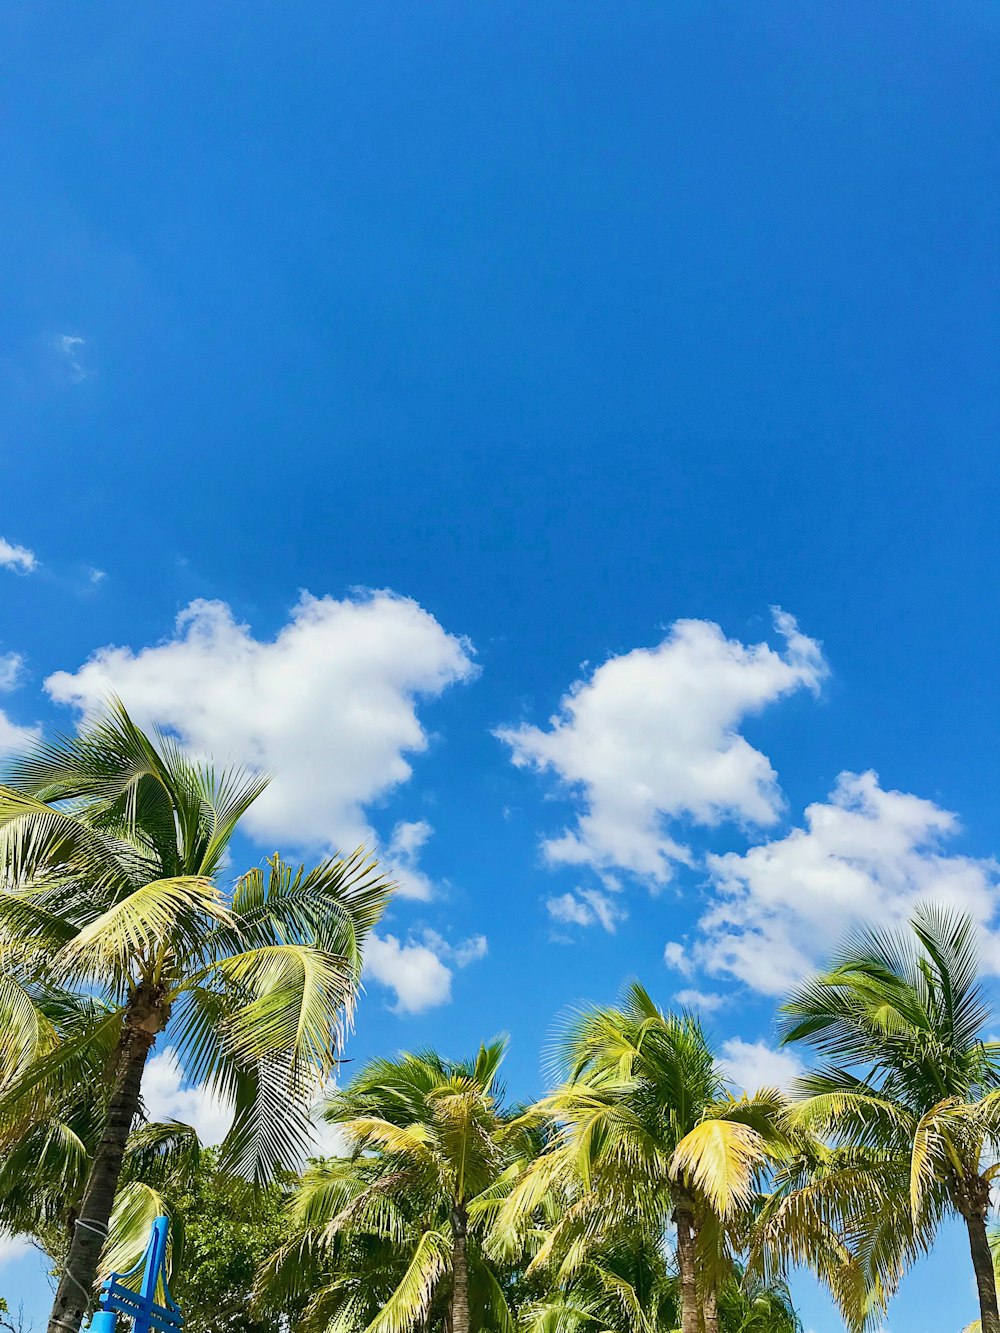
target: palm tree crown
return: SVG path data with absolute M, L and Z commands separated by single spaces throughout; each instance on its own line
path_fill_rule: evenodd
M 804 983 L 783 1007 L 786 1042 L 807 1041 L 828 1063 L 801 1079 L 797 1120 L 830 1139 L 835 1150 L 816 1180 L 787 1206 L 851 1238 L 853 1248 L 865 1258 L 869 1309 L 853 1311 L 855 1325 L 878 1316 L 909 1263 L 930 1246 L 942 1217 L 957 1213 L 966 1224 L 977 1281 L 985 1333 L 999 1333 L 996 1288 L 986 1231 L 989 1192 L 1000 1148 L 1000 1044 L 981 1038 L 989 1013 L 979 984 L 975 926 L 969 917 L 930 907 L 918 909 L 907 932 L 868 930 L 847 942 L 829 971 Z
M 622 1006 L 588 1009 L 571 1023 L 561 1043 L 561 1059 L 568 1078 L 556 1091 L 538 1102 L 533 1113 L 554 1125 L 553 1146 L 530 1167 L 503 1208 L 508 1227 L 516 1231 L 553 1190 L 568 1203 L 532 1262 L 534 1268 L 557 1261 L 561 1276 L 568 1276 L 593 1248 L 624 1232 L 653 1235 L 663 1244 L 671 1221 L 676 1229 L 683 1333 L 699 1333 L 703 1318 L 710 1333 L 717 1327 L 718 1291 L 732 1260 L 727 1228 L 740 1232 L 756 1194 L 758 1178 L 768 1162 L 768 1140 L 780 1120 L 784 1102 L 775 1090 L 763 1090 L 751 1098 L 733 1099 L 695 1016 L 663 1012 L 637 982 L 627 989 Z
M 274 856 L 265 871 L 251 870 L 228 896 L 216 882 L 238 821 L 266 786 L 266 778 L 232 769 L 219 774 L 190 760 L 170 738 L 145 735 L 118 703 L 77 736 L 44 745 L 10 766 L 8 786 L 0 787 L 0 952 L 5 977 L 0 1002 L 16 1021 L 0 1043 L 0 1070 L 15 1071 L 0 1098 L 0 1133 L 15 1137 L 53 1101 L 70 1098 L 97 1061 L 105 1075 L 103 1119 L 49 1333 L 76 1333 L 94 1280 L 149 1051 L 168 1024 L 188 1075 L 234 1104 L 234 1121 L 223 1150 L 229 1168 L 257 1180 L 298 1157 L 309 1137 L 308 1102 L 333 1069 L 359 981 L 363 942 L 382 912 L 390 887 L 362 853 L 296 871 Z M 78 997 L 77 1011 L 60 1024 L 48 1017 L 62 991 Z
M 501 1271 L 487 1256 L 483 1238 L 497 1195 L 519 1171 L 532 1140 L 503 1107 L 498 1074 L 507 1043 L 496 1041 L 482 1046 L 473 1061 L 453 1062 L 429 1051 L 374 1062 L 329 1102 L 325 1118 L 342 1129 L 354 1149 L 353 1157 L 316 1165 L 307 1176 L 292 1209 L 293 1238 L 272 1262 L 262 1281 L 262 1298 L 285 1295 L 294 1283 L 312 1283 L 315 1294 L 307 1320 L 320 1329 L 333 1317 L 345 1333 L 401 1333 L 417 1327 L 429 1328 L 434 1311 L 442 1312 L 451 1333 L 468 1333 L 470 1326 L 488 1333 L 511 1333 L 514 1324 Z

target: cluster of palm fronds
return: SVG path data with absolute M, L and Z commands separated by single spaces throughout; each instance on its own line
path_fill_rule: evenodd
M 168 1029 L 189 1075 L 235 1106 L 235 1117 L 222 1154 L 228 1170 L 258 1180 L 299 1159 L 309 1140 L 309 1109 L 317 1087 L 333 1073 L 357 992 L 365 937 L 381 915 L 390 887 L 363 855 L 296 870 L 275 856 L 264 873 L 255 868 L 225 894 L 218 879 L 239 820 L 266 787 L 266 778 L 231 770 L 217 776 L 164 737 L 149 738 L 118 704 L 93 725 L 12 764 L 0 797 L 0 1139 L 8 1225 L 21 1229 L 65 1228 L 66 1250 L 50 1330 L 75 1333 L 84 1315 L 110 1224 L 141 1221 L 157 1209 L 155 1158 L 163 1171 L 185 1151 L 185 1135 L 174 1127 L 151 1127 L 129 1138 L 139 1110 L 144 1067 L 157 1037 Z M 23 1175 L 22 1165 L 34 1162 L 50 1169 Z
M 733 1097 L 696 1015 L 664 1011 L 635 983 L 619 1005 L 582 1010 L 566 1027 L 558 1045 L 551 1092 L 532 1106 L 507 1106 L 499 1079 L 504 1043 L 486 1044 L 469 1063 L 427 1052 L 374 1062 L 328 1100 L 323 1114 L 344 1136 L 344 1153 L 296 1173 L 310 1143 L 316 1096 L 334 1074 L 358 989 L 364 944 L 392 889 L 363 854 L 296 869 L 277 856 L 222 888 L 219 877 L 239 819 L 264 790 L 264 779 L 231 771 L 217 778 L 164 737 L 147 737 L 118 705 L 91 726 L 14 764 L 0 793 L 0 1227 L 31 1235 L 52 1257 L 60 1277 L 49 1333 L 77 1333 L 99 1274 L 131 1265 L 157 1212 L 169 1211 L 205 1158 L 187 1126 L 147 1123 L 142 1112 L 142 1073 L 158 1036 L 166 1033 L 190 1077 L 235 1106 L 233 1125 L 212 1166 L 221 1181 L 243 1179 L 242 1207 L 277 1174 L 291 1181 L 285 1243 L 261 1260 L 240 1299 L 277 1326 L 318 1333 L 773 1333 L 799 1327 L 785 1285 L 794 1266 L 807 1265 L 829 1286 L 852 1331 L 876 1327 L 906 1270 L 929 1249 L 944 1218 L 959 1217 L 967 1230 L 985 1333 L 1000 1333 L 988 1218 L 990 1184 L 1000 1168 L 1000 1045 L 981 1039 L 988 1017 L 978 985 L 974 927 L 968 919 L 925 907 L 905 933 L 871 931 L 850 942 L 828 972 L 805 983 L 782 1008 L 785 1041 L 809 1043 L 823 1062 L 789 1095 L 772 1087 Z

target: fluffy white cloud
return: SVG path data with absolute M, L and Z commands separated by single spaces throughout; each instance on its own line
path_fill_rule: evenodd
M 247 816 L 246 829 L 260 840 L 301 848 L 351 848 L 376 841 L 364 809 L 411 777 L 407 756 L 424 751 L 429 741 L 417 715 L 418 700 L 437 696 L 451 684 L 469 679 L 475 672 L 468 643 L 446 632 L 432 616 L 412 600 L 383 591 L 340 599 L 303 595 L 275 639 L 257 639 L 221 601 L 195 601 L 178 616 L 174 637 L 137 651 L 112 645 L 98 650 L 79 670 L 49 676 L 45 686 L 54 700 L 85 710 L 99 705 L 112 692 L 120 695 L 138 718 L 173 729 L 187 745 L 222 762 L 233 760 L 271 771 L 275 779 Z M 415 869 L 416 853 L 431 829 L 422 822 L 398 825 L 392 847 L 406 892 L 425 897 L 430 887 Z
M 764 994 L 778 995 L 824 961 L 832 947 L 851 928 L 865 921 L 900 926 L 922 899 L 946 903 L 969 913 L 981 925 L 985 964 L 993 971 L 1000 971 L 1000 937 L 991 929 L 997 910 L 998 865 L 993 861 L 942 853 L 940 842 L 958 831 L 957 816 L 916 795 L 882 789 L 874 772 L 842 774 L 828 800 L 807 807 L 804 827 L 741 854 L 710 856 L 707 863 L 717 898 L 701 921 L 703 937 L 696 949 L 698 960 L 712 973 L 733 975 Z
M 204 1146 L 215 1146 L 222 1142 L 230 1127 L 233 1117 L 233 1106 L 208 1092 L 204 1086 L 184 1086 L 184 1076 L 174 1048 L 168 1046 L 148 1061 L 142 1082 L 142 1095 L 147 1114 L 153 1122 L 177 1120 L 194 1128 Z
M 662 884 L 671 878 L 673 863 L 691 864 L 691 853 L 668 832 L 668 821 L 682 817 L 710 827 L 728 819 L 763 826 L 776 820 L 782 801 L 771 762 L 739 733 L 740 722 L 802 687 L 816 692 L 827 671 L 819 644 L 801 633 L 792 617 L 776 609 L 773 624 L 784 645 L 779 651 L 764 643 L 749 645 L 725 637 L 718 624 L 697 620 L 677 620 L 659 646 L 613 657 L 570 688 L 547 730 L 530 725 L 502 728 L 495 734 L 510 747 L 515 765 L 553 773 L 580 798 L 583 808 L 573 827 L 543 845 L 550 863 L 587 864 L 604 873 L 617 868 Z
M 462 968 L 485 957 L 488 951 L 486 936 L 476 935 L 453 945 L 435 930 L 425 929 L 419 939 L 408 939 L 405 943 L 392 934 L 370 936 L 365 951 L 365 973 L 396 993 L 396 1002 L 392 1007 L 396 1013 L 416 1013 L 450 1002 L 453 967 Z
M 0 536 L 0 567 L 4 567 L 20 573 L 28 573 L 35 569 L 37 562 L 36 556 L 30 549 L 10 542 Z
M 549 914 L 556 922 L 584 927 L 599 924 L 609 933 L 614 933 L 619 923 L 627 917 L 627 912 L 611 895 L 595 889 L 578 889 L 548 899 L 545 904 Z
M 722 1042 L 720 1062 L 730 1083 L 738 1093 L 747 1092 L 752 1093 L 761 1087 L 775 1087 L 788 1091 L 793 1083 L 804 1071 L 804 1064 L 789 1050 L 776 1050 L 763 1041 L 748 1042 L 737 1037 Z
M 365 971 L 382 984 L 394 990 L 396 994 L 395 1011 L 399 1013 L 417 1013 L 449 1002 L 451 998 L 452 971 L 431 948 L 425 944 L 410 942 L 404 944 L 396 937 L 390 934 L 383 936 L 373 934 L 368 941 L 365 952 Z
M 36 726 L 26 726 L 15 723 L 0 708 L 0 756 L 16 753 L 30 747 L 41 736 L 40 728 Z M 23 665 L 23 658 L 15 652 L 0 655 L 0 693 L 14 690 L 20 682 Z

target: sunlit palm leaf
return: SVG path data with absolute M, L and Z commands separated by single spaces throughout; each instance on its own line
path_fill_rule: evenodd
M 428 1230 L 421 1236 L 405 1273 L 386 1305 L 369 1324 L 366 1333 L 407 1333 L 419 1323 L 427 1311 L 436 1285 L 448 1268 L 450 1253 L 450 1236 L 440 1230 Z

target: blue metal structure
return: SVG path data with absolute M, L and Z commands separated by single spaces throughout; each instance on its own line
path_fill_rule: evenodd
M 132 1333 L 181 1333 L 184 1320 L 179 1308 L 170 1295 L 167 1283 L 166 1258 L 169 1219 L 163 1215 L 154 1221 L 151 1236 L 144 1256 L 130 1271 L 121 1274 L 111 1273 L 102 1286 L 98 1309 L 90 1323 L 90 1333 L 115 1333 L 117 1315 L 121 1314 L 132 1320 Z M 134 1285 L 135 1278 L 141 1274 L 138 1285 Z

